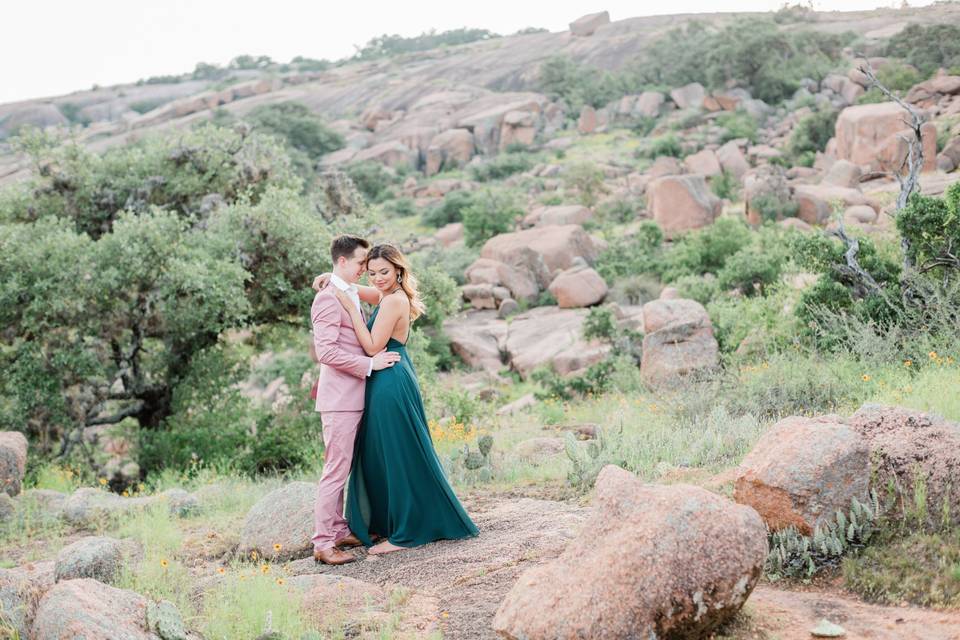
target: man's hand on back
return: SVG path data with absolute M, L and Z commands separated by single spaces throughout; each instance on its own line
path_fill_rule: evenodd
M 400 354 L 396 352 L 390 352 L 383 350 L 372 357 L 373 370 L 376 371 L 391 367 L 398 361 L 400 360 Z

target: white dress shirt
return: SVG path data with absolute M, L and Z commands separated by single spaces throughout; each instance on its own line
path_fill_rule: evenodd
M 358 287 L 354 284 L 348 283 L 336 274 L 331 274 L 330 283 L 331 284 L 347 294 L 349 298 L 353 301 L 362 318 L 363 314 L 360 300 Z M 372 372 L 372 359 L 371 359 L 367 374 L 368 378 Z

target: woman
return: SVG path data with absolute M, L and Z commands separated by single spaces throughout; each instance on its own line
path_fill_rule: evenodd
M 366 545 L 372 545 L 372 538 L 384 538 L 369 549 L 369 554 L 381 554 L 417 546 L 440 539 L 455 539 L 477 535 L 479 531 L 464 510 L 446 479 L 433 447 L 415 371 L 405 346 L 412 322 L 424 311 L 409 264 L 399 250 L 387 243 L 371 247 L 367 260 L 368 275 L 373 287 L 358 287 L 360 299 L 377 306 L 366 324 L 349 296 L 338 289 L 335 294 L 350 315 L 360 343 L 370 356 L 384 349 L 401 353 L 401 360 L 393 367 L 374 372 L 367 381 L 364 414 L 356 442 L 347 498 L 347 518 L 351 531 Z

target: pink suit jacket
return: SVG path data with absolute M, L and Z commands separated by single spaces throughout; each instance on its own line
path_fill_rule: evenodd
M 362 411 L 364 407 L 365 386 L 372 359 L 366 355 L 356 336 L 350 317 L 333 292 L 332 284 L 316 294 L 311 309 L 314 346 L 321 366 L 315 409 L 320 412 L 331 411 Z

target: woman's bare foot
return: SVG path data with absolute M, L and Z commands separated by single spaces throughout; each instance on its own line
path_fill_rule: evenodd
M 373 555 L 385 554 L 406 549 L 403 547 L 397 546 L 389 542 L 389 540 L 385 540 L 369 548 L 368 554 Z

